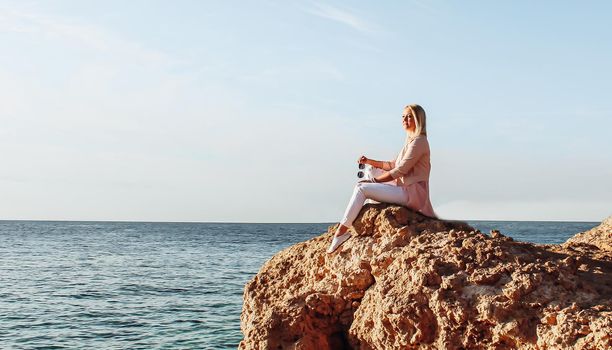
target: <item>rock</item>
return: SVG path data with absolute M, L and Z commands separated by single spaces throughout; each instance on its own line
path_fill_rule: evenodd
M 569 239 L 565 244 L 566 247 L 576 247 L 582 245 L 587 245 L 594 246 L 605 252 L 612 253 L 612 215 L 606 219 L 598 226 L 588 231 L 577 234 Z
M 264 264 L 257 275 L 245 285 L 241 326 L 244 337 L 239 349 L 529 349 L 606 349 L 610 347 L 612 328 L 612 257 L 607 248 L 611 242 L 609 234 L 577 243 L 570 239 L 565 245 L 539 245 L 514 241 L 498 232 L 490 237 L 461 222 L 435 220 L 396 205 L 366 205 L 355 222 L 353 236 L 333 254 L 325 253 L 336 227 L 332 227 L 324 234 L 281 251 Z

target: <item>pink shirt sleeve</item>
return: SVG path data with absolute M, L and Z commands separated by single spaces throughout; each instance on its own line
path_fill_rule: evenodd
M 426 144 L 426 140 L 420 138 L 416 138 L 413 142 L 409 143 L 408 148 L 399 163 L 394 166 L 392 170 L 389 171 L 390 175 L 395 179 L 407 175 L 427 149 Z
M 392 161 L 383 161 L 382 164 L 382 170 L 388 171 L 394 168 L 395 166 L 395 160 L 390 160 Z

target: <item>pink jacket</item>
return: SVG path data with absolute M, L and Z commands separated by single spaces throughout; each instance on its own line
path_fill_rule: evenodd
M 431 168 L 430 159 L 430 149 L 426 135 L 420 135 L 413 139 L 407 138 L 405 144 L 394 161 L 383 162 L 383 170 L 388 171 L 395 180 L 397 185 L 403 188 L 406 195 L 406 203 L 408 207 L 420 212 L 426 216 L 437 217 L 433 209 L 429 196 L 429 177 Z

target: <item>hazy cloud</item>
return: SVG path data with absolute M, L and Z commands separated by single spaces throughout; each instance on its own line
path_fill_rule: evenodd
M 343 9 L 326 4 L 318 3 L 314 3 L 312 7 L 313 8 L 305 9 L 306 12 L 319 17 L 323 18 L 348 26 L 358 31 L 365 33 L 370 33 L 377 30 L 377 26 L 367 21 L 356 14 L 352 11 L 345 9 Z
M 158 64 L 170 64 L 170 57 L 159 51 L 146 48 L 136 43 L 114 35 L 106 29 L 67 18 L 36 12 L 35 10 L 25 11 L 21 9 L 4 7 L 0 13 L 0 31 L 28 34 L 50 40 L 64 40 L 88 48 L 104 52 L 112 52 L 121 57 L 128 55 L 133 58 L 137 58 L 141 63 Z

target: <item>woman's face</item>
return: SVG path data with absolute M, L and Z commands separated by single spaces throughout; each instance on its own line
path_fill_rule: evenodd
M 415 127 L 414 118 L 412 115 L 411 111 L 408 109 L 404 109 L 402 116 L 402 120 L 403 126 L 406 131 L 414 131 Z

